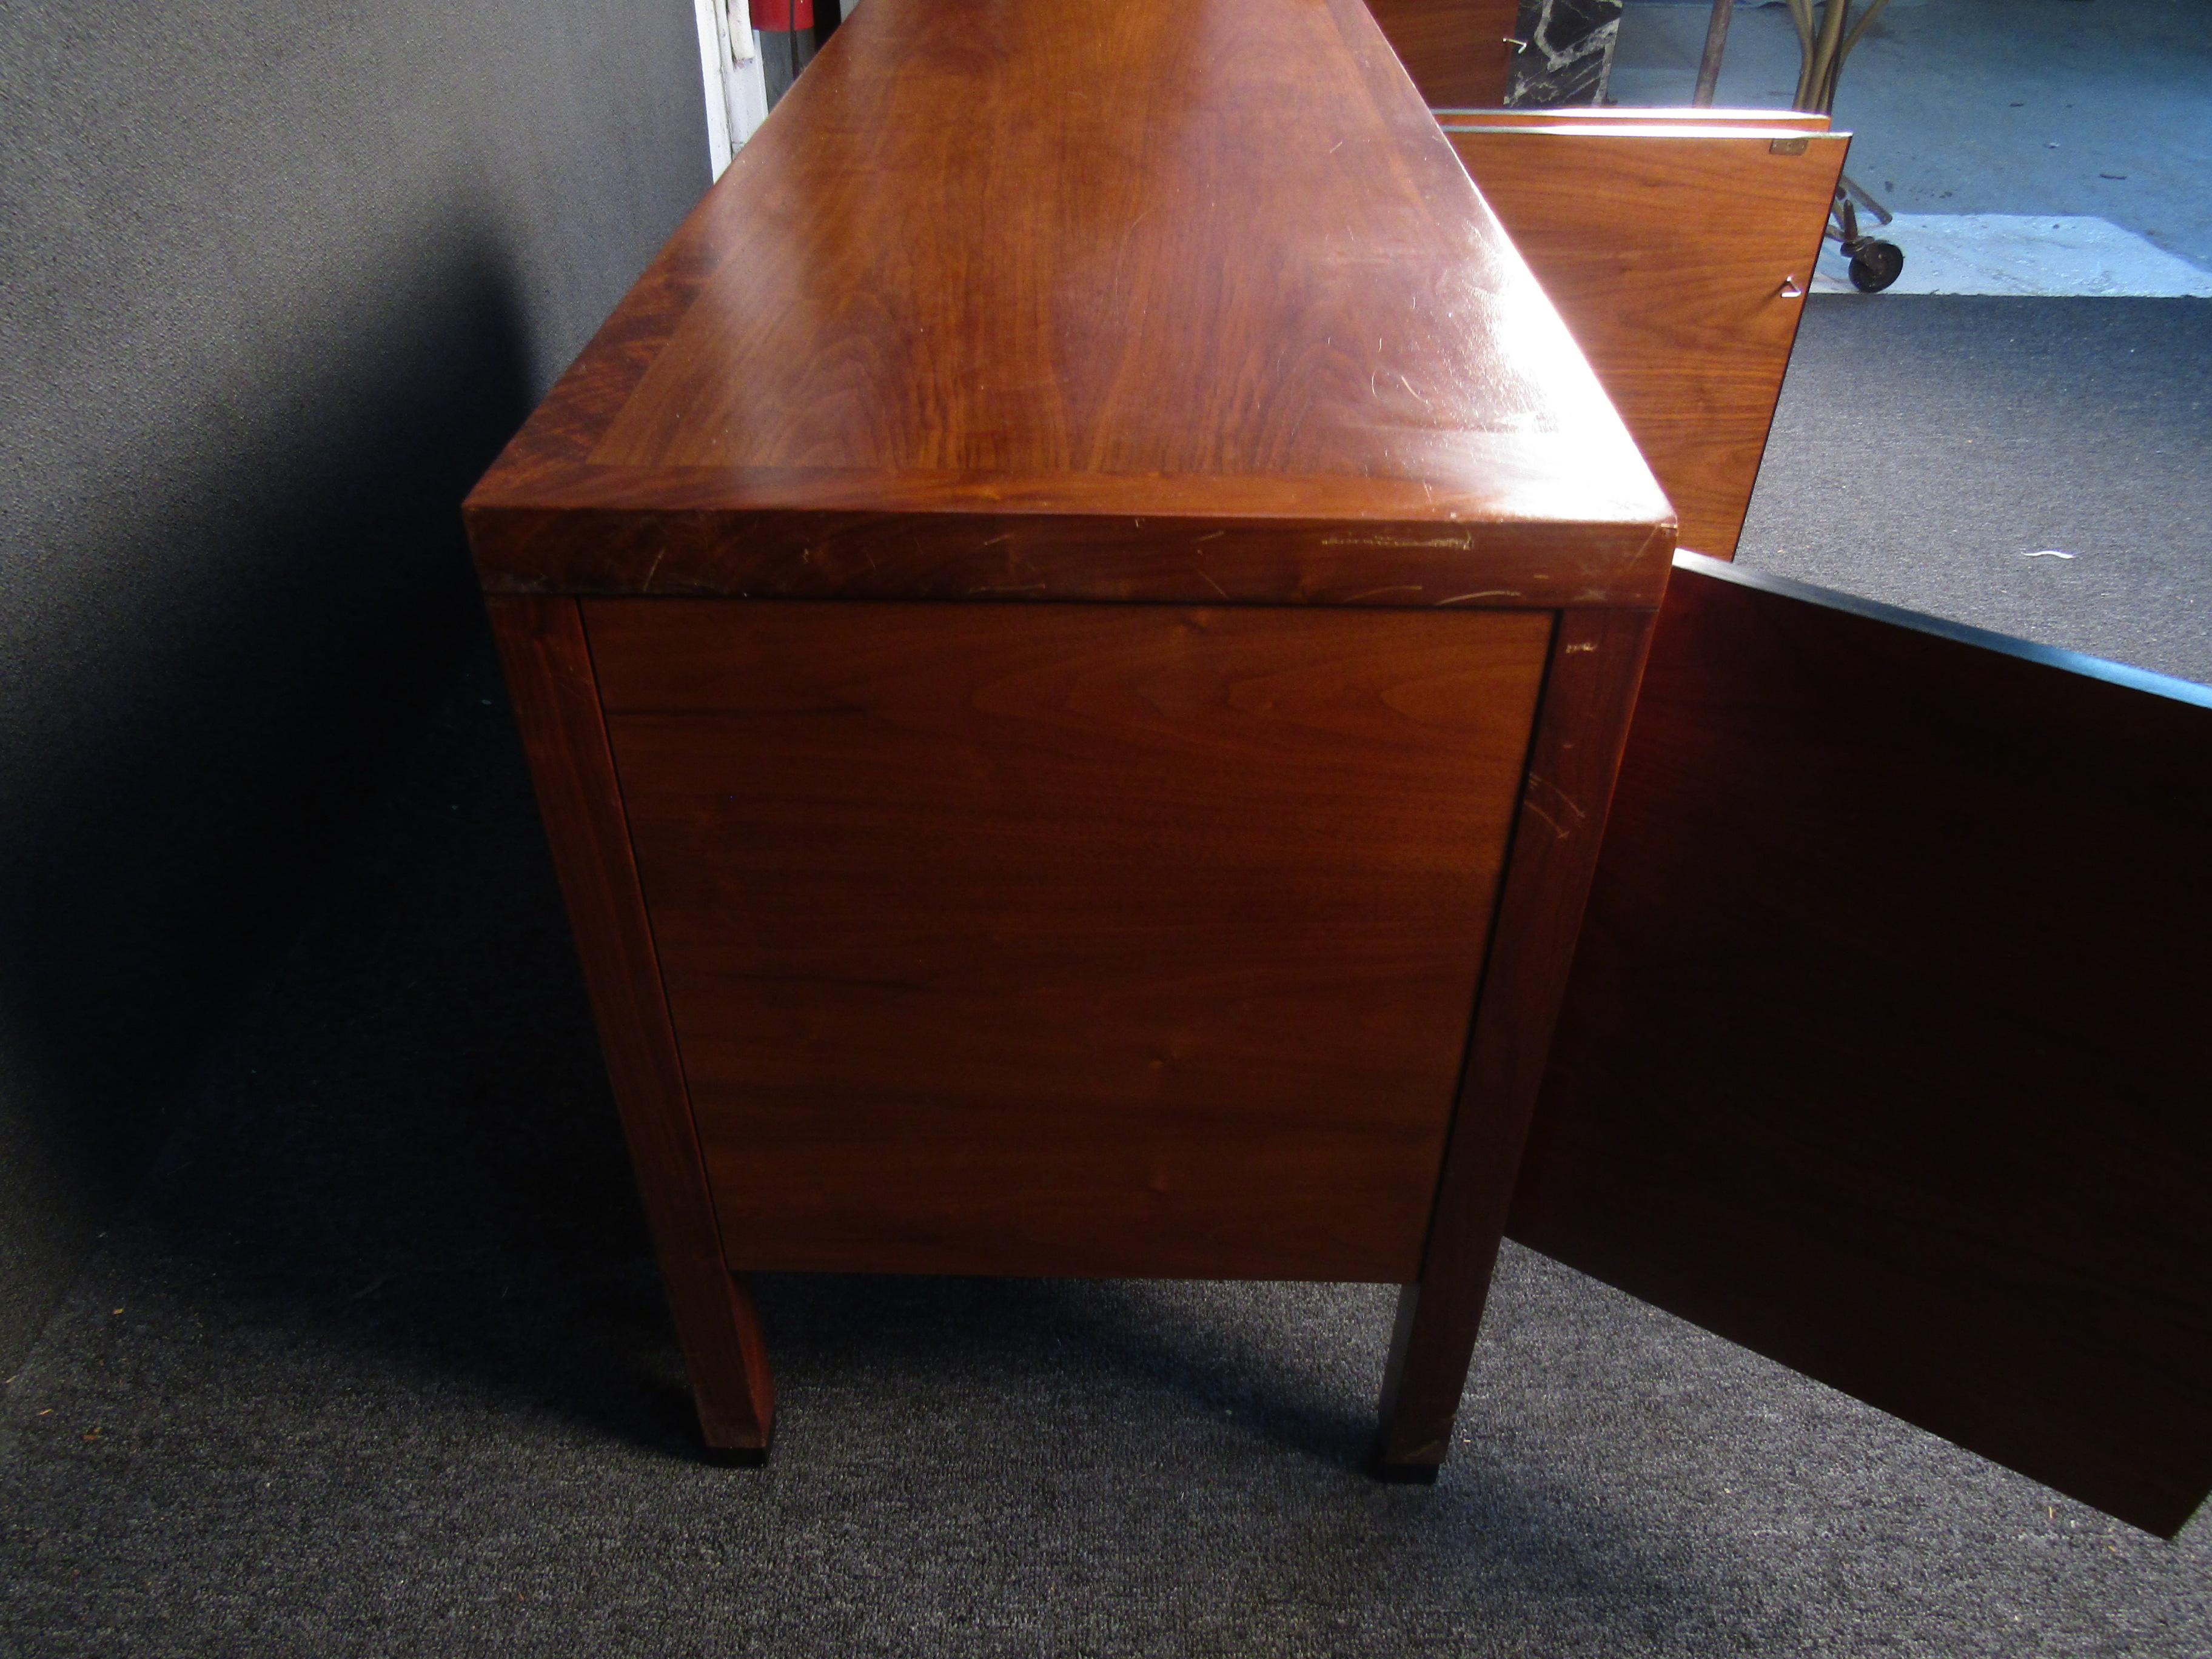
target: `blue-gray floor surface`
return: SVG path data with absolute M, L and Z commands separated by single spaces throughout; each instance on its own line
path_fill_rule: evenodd
M 1435 1490 L 1379 1486 L 1361 1473 L 1390 1310 L 1376 1288 L 772 1279 L 763 1293 L 783 1396 L 777 1451 L 757 1473 L 697 1462 L 680 1373 L 503 699 L 479 663 L 363 825 L 325 902 L 217 1052 L 171 1146 L 0 1400 L 0 1651 L 11 1655 L 1667 1655 L 2136 1656 L 2197 1659 L 2212 1651 L 2212 1525 L 2201 1517 L 2177 1545 L 2144 1536 L 1527 1252 L 1508 1249 L 1455 1454 Z M 2112 301 L 1886 302 L 1842 301 L 1814 307 L 1747 550 L 1752 561 L 1893 598 L 1958 600 L 1972 616 L 2205 672 L 2204 624 L 2171 625 L 2152 579 L 2204 561 L 2202 485 L 2212 425 L 2172 384 L 2202 387 L 2212 356 L 2212 307 L 2142 314 L 2127 339 Z M 1984 398 L 1970 430 L 1938 442 L 1912 423 L 1961 420 L 1955 375 L 2023 337 L 2060 389 L 2063 421 L 2031 398 Z M 2172 363 L 2143 382 L 2100 380 L 2096 362 L 2154 338 Z M 2084 562 L 2058 570 L 2006 556 L 2048 533 L 2081 542 Z M 2160 481 L 2158 499 L 2099 519 L 2082 501 Z M 1868 328 L 1869 316 L 1913 318 L 1911 348 Z M 2138 569 L 2121 532 L 2131 518 L 2159 552 Z M 1854 368 L 1888 378 L 1889 397 L 1838 382 Z M 2126 581 L 2084 587 L 2095 549 Z M 2086 434 L 2053 458 L 2045 427 Z M 2135 386 L 2134 416 L 2100 407 Z
M 2065 215 L 2100 217 L 2212 270 L 2212 12 L 2199 0 L 1893 0 L 1848 62 L 1838 85 L 1836 126 L 1854 135 L 1848 170 L 1894 211 L 1919 214 Z M 1608 94 L 1620 105 L 1681 106 L 1690 102 L 1711 13 L 1704 0 L 1628 0 Z M 1717 103 L 1745 107 L 1786 107 L 1792 100 L 1800 59 L 1796 32 L 1779 2 L 1734 9 Z

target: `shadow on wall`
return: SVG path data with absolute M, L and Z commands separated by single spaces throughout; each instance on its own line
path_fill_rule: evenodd
M 459 525 L 459 501 L 528 410 L 524 333 L 503 261 L 471 231 L 447 227 L 419 246 L 389 246 L 372 285 L 307 303 L 298 337 L 331 349 L 277 367 L 283 385 L 224 387 L 223 409 L 161 433 L 157 452 L 106 456 L 69 522 L 33 523 L 0 589 L 11 707 L 0 725 L 0 1154 L 10 1191 L 0 1206 L 0 1364 L 25 1349 L 92 1229 L 154 1150 L 165 1104 L 191 1071 L 211 1029 L 285 928 L 335 836 L 433 698 L 481 616 Z M 57 420 L 70 416 L 65 389 L 52 398 Z

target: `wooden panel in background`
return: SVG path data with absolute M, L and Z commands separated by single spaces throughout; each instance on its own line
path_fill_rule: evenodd
M 1019 605 L 835 605 L 614 599 L 585 605 L 651 915 L 731 1261 L 738 1267 L 1409 1280 L 1419 1261 L 1553 621 L 1545 614 Z
M 1510 1229 L 1523 1243 L 2152 1531 L 2175 1533 L 2212 1487 L 2212 691 L 1997 639 L 1683 556 L 1662 608 Z
M 1565 131 L 1625 126 L 1660 126 L 1673 131 L 1721 131 L 1763 127 L 1793 133 L 1826 133 L 1831 130 L 1832 118 L 1827 113 L 1784 109 L 1683 108 L 1609 106 L 1535 108 L 1451 107 L 1432 106 L 1431 114 L 1446 131 L 1464 128 L 1507 128 Z
M 1521 0 L 1368 0 L 1369 5 L 1389 42 L 1427 103 L 1432 106 L 1502 103 L 1507 94 Z
M 1575 334 L 1680 518 L 1679 545 L 1714 556 L 1733 556 L 1752 493 L 1849 139 L 1780 125 L 1747 128 L 1734 112 L 1717 121 L 1686 111 L 1672 119 L 1620 127 L 1582 118 L 1455 125 L 1448 132 L 1467 167 Z

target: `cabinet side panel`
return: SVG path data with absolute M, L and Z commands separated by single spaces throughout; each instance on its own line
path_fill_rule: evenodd
M 1416 1271 L 1551 624 L 1544 614 L 1034 605 L 800 605 L 613 599 L 585 606 L 679 1041 L 731 1259 L 746 1267 L 1402 1280 Z
M 690 1373 L 705 1437 L 709 1446 L 742 1450 L 764 1449 L 773 1425 L 773 1387 L 750 1295 L 728 1273 L 708 1191 L 608 748 L 592 663 L 574 600 L 494 597 L 488 603 L 599 1027 L 601 1042 Z

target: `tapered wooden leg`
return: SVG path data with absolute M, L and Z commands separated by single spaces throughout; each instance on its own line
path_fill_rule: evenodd
M 775 1407 L 773 1376 L 753 1298 L 743 1279 L 723 1271 L 719 1261 L 713 1264 L 713 1277 L 700 1285 L 708 1306 L 684 1307 L 689 1299 L 669 1278 L 672 1310 L 684 1308 L 676 1317 L 704 1440 L 711 1457 L 719 1462 L 750 1466 L 763 1462 L 772 1435 Z
M 727 1269 L 605 726 L 591 654 L 578 605 L 571 599 L 494 596 L 489 606 L 595 1015 L 605 1061 L 692 1386 L 704 1439 L 710 1452 L 756 1462 L 766 1450 L 773 1429 L 774 1389 L 764 1345 L 750 1293 Z
M 1617 767 L 1648 647 L 1652 613 L 1565 611 L 1558 623 L 1495 930 L 1419 1281 L 1402 1288 L 1382 1393 L 1376 1470 L 1387 1480 L 1432 1481 L 1447 1455 L 1577 937 Z
M 1401 1286 L 1385 1373 L 1380 1411 L 1381 1425 L 1374 1455 L 1374 1472 L 1382 1479 L 1395 1482 L 1433 1483 L 1448 1453 L 1452 1429 L 1473 1354 L 1474 1332 L 1447 1350 L 1442 1341 L 1441 1321 L 1432 1319 L 1423 1331 L 1419 1316 L 1421 1286 L 1416 1284 Z

